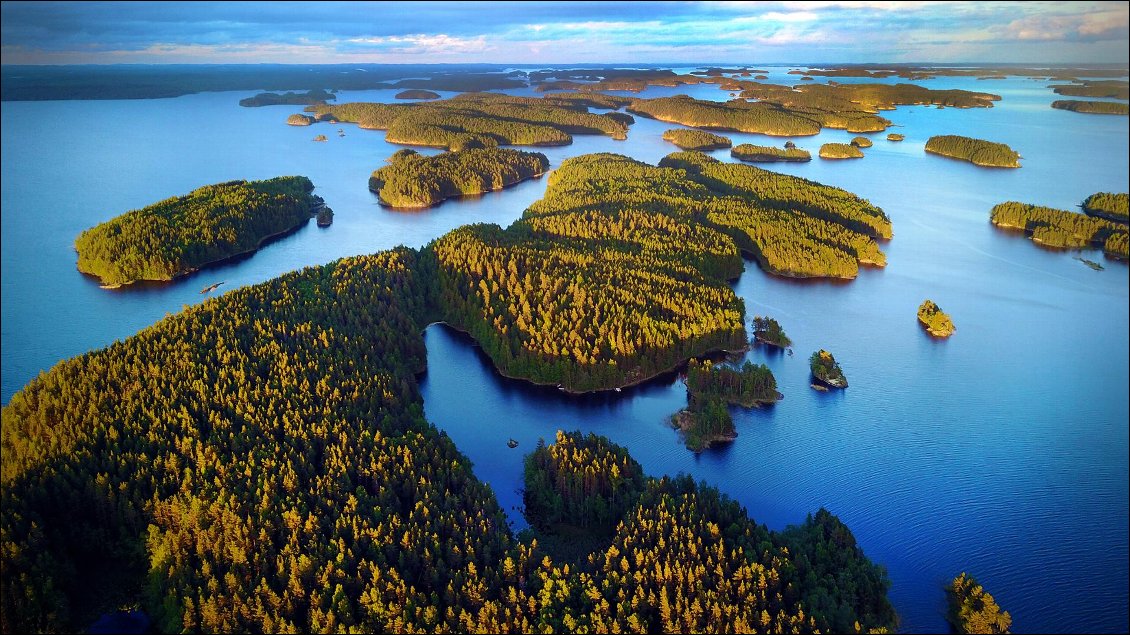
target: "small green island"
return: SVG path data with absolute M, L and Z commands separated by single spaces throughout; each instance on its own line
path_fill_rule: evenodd
M 238 105 L 246 107 L 257 107 L 279 105 L 308 105 L 323 104 L 328 101 L 336 99 L 335 94 L 319 89 L 314 89 L 304 93 L 289 92 L 282 94 L 267 92 L 261 93 L 252 97 L 240 100 Z
M 1093 247 L 1101 248 L 1107 256 L 1124 261 L 1128 259 L 1128 230 L 1125 224 L 1084 214 L 1018 202 L 1010 201 L 993 206 L 989 219 L 997 227 L 1007 230 L 1025 232 L 1032 241 L 1045 246 L 1062 249 L 1083 249 Z
M 786 335 L 783 329 L 775 319 L 765 316 L 755 316 L 751 322 L 754 342 L 765 344 L 783 349 L 787 349 L 791 347 L 792 343 L 791 339 Z
M 821 348 L 810 356 L 810 369 L 813 377 L 824 385 L 840 389 L 848 387 L 848 383 L 842 370 L 832 354 Z
M 498 148 L 483 148 L 448 152 L 430 157 L 421 155 L 411 150 L 400 150 L 390 158 L 390 164 L 373 172 L 369 180 L 369 189 L 378 195 L 382 204 L 399 208 L 426 208 L 437 204 L 449 198 L 479 194 L 500 189 L 543 174 L 548 168 L 549 162 L 545 154 Z
M 808 151 L 794 147 L 778 148 L 770 146 L 764 146 L 749 144 L 741 144 L 731 149 L 731 156 L 744 162 L 804 162 L 811 161 L 811 155 Z
M 919 307 L 917 313 L 917 319 L 930 335 L 940 338 L 946 338 L 953 334 L 956 329 L 950 317 L 945 313 L 941 309 L 938 305 L 928 298 Z
M 299 114 L 296 113 L 289 116 L 286 122 L 288 125 L 297 126 L 309 126 L 317 122 L 316 118 L 312 116 Z
M 1125 116 L 1130 114 L 1130 105 L 1125 103 L 1104 101 L 1070 100 L 1056 100 L 1051 103 L 1052 108 L 1078 113 L 1091 114 L 1120 115 Z
M 1127 223 L 1130 218 L 1128 207 L 1130 196 L 1126 193 L 1120 193 L 1098 192 L 1087 197 L 1081 205 L 1083 212 L 1088 215 L 1123 223 Z
M 925 152 L 967 161 L 983 167 L 1020 168 L 1020 155 L 1006 144 L 987 141 L 979 139 L 955 135 L 940 135 L 929 138 L 925 146 Z
M 395 99 L 407 100 L 428 100 L 439 99 L 441 96 L 437 93 L 429 90 L 421 89 L 409 89 L 398 93 L 395 95 Z
M 827 143 L 822 145 L 819 151 L 820 158 L 837 160 L 840 159 L 852 159 L 863 158 L 865 155 L 858 147 L 852 144 L 834 143 Z
M 947 618 L 955 632 L 963 634 L 1008 634 L 1011 623 L 1011 615 L 1006 611 L 1002 611 L 993 598 L 974 578 L 963 572 L 946 587 L 948 608 Z
M 869 138 L 861 136 L 856 136 L 850 141 L 850 145 L 854 146 L 858 148 L 865 148 L 872 147 L 873 143 Z
M 323 206 L 316 212 L 316 223 L 318 227 L 328 227 L 332 224 L 334 215 L 333 210 L 327 206 Z
M 688 407 L 672 416 L 672 425 L 681 431 L 688 450 L 699 452 L 715 444 L 729 442 L 736 438 L 737 433 L 727 406 L 732 404 L 750 408 L 774 403 L 782 397 L 777 391 L 775 378 L 767 366 L 746 361 L 740 370 L 707 361 L 690 360 L 687 367 L 686 384 L 688 392 Z
M 905 135 L 897 133 L 889 133 L 886 137 L 888 141 L 897 142 L 903 141 L 905 139 Z
M 684 150 L 705 151 L 728 148 L 732 146 L 732 141 L 726 137 L 699 130 L 681 129 L 670 129 L 663 133 L 663 139 L 672 143 Z
M 308 177 L 288 176 L 262 181 L 234 181 L 201 187 L 186 195 L 172 198 L 123 214 L 81 233 L 75 241 L 79 271 L 99 278 L 105 287 L 112 288 L 144 280 L 168 281 L 196 270 L 205 265 L 256 250 L 268 239 L 295 229 L 305 223 L 324 205 L 320 198 L 311 194 L 314 187 Z

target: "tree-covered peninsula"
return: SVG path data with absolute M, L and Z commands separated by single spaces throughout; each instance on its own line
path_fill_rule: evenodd
M 278 105 L 308 105 L 321 104 L 337 98 L 335 94 L 320 89 L 316 89 L 303 93 L 288 92 L 283 94 L 268 92 L 261 93 L 252 97 L 240 100 L 239 105 L 246 107 L 256 107 Z
M 1055 85 L 1049 86 L 1054 93 L 1066 96 L 1074 96 L 1100 98 L 1110 98 L 1124 100 L 1130 99 L 1130 84 L 1125 80 L 1089 80 L 1077 84 Z
M 764 146 L 749 144 L 741 144 L 731 149 L 731 156 L 745 162 L 806 162 L 811 160 L 811 154 L 806 150 L 795 148 L 779 148 L 771 146 Z
M 105 605 L 90 595 L 92 579 L 140 601 L 160 630 L 256 631 L 391 630 L 527 631 L 579 629 L 800 630 L 892 627 L 885 576 L 862 556 L 846 529 L 826 513 L 768 543 L 737 506 L 719 505 L 716 493 L 686 481 L 671 482 L 617 524 L 609 547 L 567 571 L 533 544 L 514 541 L 494 498 L 449 440 L 423 419 L 416 375 L 424 366 L 422 326 L 440 319 L 471 333 L 503 373 L 576 391 L 630 385 L 711 350 L 745 347 L 744 307 L 727 282 L 742 271 L 738 242 L 760 252 L 766 263 L 811 275 L 841 274 L 890 233 L 890 222 L 878 208 L 843 190 L 745 165 L 722 164 L 699 153 L 678 153 L 659 168 L 613 154 L 569 159 L 552 175 L 546 195 L 507 231 L 485 224 L 458 229 L 422 250 L 403 249 L 316 266 L 204 302 L 110 347 L 63 362 L 16 394 L 3 412 L 0 528 L 4 536 L 0 615 L 5 631 L 69 630 L 88 623 Z M 678 577 L 702 566 L 723 571 L 718 577 Z M 718 554 L 701 548 L 700 535 L 723 541 Z M 735 575 L 751 584 L 731 601 Z M 662 606 L 666 588 L 671 623 Z
M 392 143 L 438 147 L 454 150 L 507 145 L 556 146 L 572 143 L 572 134 L 604 134 L 616 139 L 625 139 L 629 123 L 620 118 L 588 112 L 588 106 L 614 108 L 625 100 L 599 95 L 555 95 L 539 99 L 486 93 L 468 93 L 450 99 L 406 104 L 350 103 L 312 107 L 319 117 L 329 115 L 339 121 L 357 123 L 361 128 L 387 130 L 386 141 Z
M 433 206 L 449 198 L 477 194 L 500 189 L 543 174 L 548 168 L 549 162 L 544 154 L 499 148 L 483 148 L 444 153 L 429 157 L 410 151 L 399 151 L 390 158 L 390 164 L 373 172 L 369 180 L 369 189 L 378 195 L 382 204 L 400 208 L 421 208 Z
M 885 570 L 869 561 L 844 523 L 823 508 L 782 531 L 771 531 L 753 521 L 742 507 L 718 491 L 687 476 L 648 478 L 626 450 L 599 436 L 558 432 L 552 445 L 541 444 L 526 461 L 525 507 L 539 537 L 566 524 L 574 537 L 581 521 L 581 535 L 610 536 L 599 549 L 561 575 L 579 578 L 582 584 L 558 585 L 556 606 L 569 606 L 572 619 L 563 621 L 569 632 L 625 632 L 885 632 L 894 628 L 896 617 L 885 595 L 889 584 Z M 784 607 L 801 606 L 805 614 L 800 622 Z M 609 612 L 621 618 L 613 626 L 608 619 Z M 564 521 L 555 525 L 544 523 L 546 517 Z M 772 588 L 785 589 L 778 600 Z M 605 609 L 601 599 L 615 597 Z
M 851 159 L 862 158 L 866 155 L 854 144 L 832 143 L 825 143 L 820 147 L 819 154 L 820 158 L 825 159 Z
M 821 349 L 810 355 L 810 369 L 813 377 L 824 384 L 836 388 L 846 388 L 848 383 L 842 370 L 832 354 L 825 350 Z
M 115 287 L 143 280 L 166 281 L 190 272 L 210 263 L 255 250 L 268 238 L 294 229 L 308 221 L 321 205 L 320 199 L 311 194 L 314 186 L 307 177 L 293 176 L 260 181 L 234 181 L 201 187 L 186 195 L 172 198 L 123 214 L 83 232 L 74 242 L 78 255 L 77 266 L 80 271 L 98 277 L 104 286 Z
M 681 129 L 671 129 L 664 132 L 663 139 L 672 143 L 684 150 L 707 151 L 732 147 L 732 143 L 729 138 L 699 130 Z
M 1025 232 L 1035 242 L 1050 247 L 1068 249 L 1081 249 L 1091 247 L 1101 247 L 1108 256 L 1123 260 L 1128 259 L 1128 231 L 1125 224 L 1074 212 L 1011 201 L 996 205 L 991 209 L 990 219 L 993 224 L 1002 229 Z
M 1130 196 L 1126 193 L 1120 193 L 1098 192 L 1087 197 L 1080 206 L 1086 214 L 1125 223 L 1130 219 L 1128 213 L 1130 206 Z
M 956 329 L 949 315 L 942 311 L 940 307 L 931 300 L 927 299 L 919 307 L 917 313 L 918 320 L 931 336 L 942 338 L 950 337 Z
M 1006 144 L 993 142 L 967 137 L 955 135 L 940 135 L 929 138 L 925 146 L 926 152 L 968 161 L 979 166 L 1009 168 L 1021 168 L 1019 161 L 1020 155 Z
M 681 431 L 687 448 L 699 452 L 717 443 L 733 441 L 737 434 L 727 405 L 734 404 L 749 408 L 764 404 L 775 403 L 781 396 L 777 391 L 775 378 L 767 366 L 746 362 L 740 370 L 706 360 L 700 361 L 691 360 L 687 365 L 686 382 L 689 406 L 672 417 L 673 425 Z
M 1057 109 L 1080 113 L 1091 114 L 1126 115 L 1130 114 L 1130 106 L 1125 103 L 1102 101 L 1070 100 L 1057 100 L 1052 102 L 1051 107 Z
M 1008 634 L 1011 623 L 1011 615 L 1006 611 L 1002 611 L 990 594 L 972 577 L 963 572 L 952 581 L 946 588 L 948 604 L 947 618 L 955 632 L 963 634 Z

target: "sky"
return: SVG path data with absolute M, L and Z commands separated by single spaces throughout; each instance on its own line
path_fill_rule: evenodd
M 823 1 L 817 2 L 54 2 L 3 2 L 0 7 L 0 64 L 229 63 L 459 63 L 544 64 L 589 63 L 864 63 L 869 62 L 1128 63 L 1128 2 L 944 2 Z

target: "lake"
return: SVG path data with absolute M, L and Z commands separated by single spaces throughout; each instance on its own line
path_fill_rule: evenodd
M 883 208 L 893 221 L 886 269 L 866 269 L 851 283 L 789 280 L 766 275 L 751 261 L 734 285 L 748 312 L 776 317 L 794 341 L 795 357 L 755 348 L 746 357 L 771 366 L 785 399 L 770 408 L 733 411 L 739 435 L 731 445 L 696 455 L 685 449 L 666 419 L 686 403 L 685 389 L 673 374 L 620 392 L 577 397 L 499 377 L 471 340 L 438 324 L 427 328 L 428 370 L 421 380 L 427 417 L 451 436 L 498 496 L 516 530 L 526 526 L 519 510 L 523 454 L 560 429 L 598 432 L 627 447 L 650 475 L 690 473 L 741 502 L 756 520 L 778 530 L 825 506 L 847 523 L 870 558 L 888 567 L 902 632 L 945 631 L 943 586 L 962 570 L 973 574 L 1013 617 L 1013 632 L 1125 632 L 1128 628 L 1128 466 L 1130 278 L 1127 265 L 1105 259 L 1098 251 L 1054 252 L 990 226 L 989 209 L 998 202 L 1017 200 L 1070 210 L 1096 191 L 1126 192 L 1128 188 L 1128 118 L 1053 111 L 1047 83 L 1020 78 L 992 82 L 943 77 L 921 85 L 995 92 L 1004 96 L 992 109 L 905 107 L 883 113 L 907 139 L 896 144 L 877 133 L 863 160 L 767 165 L 776 170 L 849 189 Z M 3 102 L 2 119 L 2 391 L 4 403 L 29 380 L 62 359 L 107 345 L 205 298 L 199 289 L 222 280 L 218 294 L 299 268 L 401 245 L 420 247 L 458 226 L 473 222 L 510 223 L 545 192 L 545 176 L 499 192 L 410 213 L 384 209 L 367 189 L 368 175 L 399 147 L 384 143 L 384 133 L 338 124 L 299 128 L 283 124 L 299 107 L 240 108 L 237 104 L 250 91 L 131 101 Z M 247 258 L 195 273 L 178 283 L 105 290 L 75 269 L 74 238 L 83 230 L 119 214 L 212 182 L 307 174 L 336 214 L 330 229 L 310 224 Z M 579 135 L 572 146 L 541 149 L 555 166 L 572 155 L 615 151 L 651 163 L 678 149 L 659 138 L 672 125 L 638 117 L 626 141 Z M 923 153 L 927 137 L 954 133 L 1008 143 L 1023 156 L 1019 170 L 994 170 Z M 833 352 L 852 384 L 846 391 L 822 393 L 810 389 L 807 356 L 821 347 Z M 933 340 L 917 325 L 915 310 L 928 297 L 952 316 L 958 332 L 946 341 Z M 724 101 L 729 93 L 706 86 L 649 89 L 643 96 L 681 94 Z M 824 142 L 847 142 L 854 134 L 828 130 L 794 142 L 814 154 Z M 339 101 L 393 101 L 394 89 L 341 94 Z M 784 139 L 725 132 L 737 143 L 783 144 Z M 796 83 L 785 67 L 774 67 L 768 81 Z M 1099 273 L 1072 258 L 1076 254 L 1105 264 Z

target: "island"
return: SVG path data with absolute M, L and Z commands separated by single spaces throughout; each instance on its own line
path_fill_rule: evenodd
M 326 142 L 328 139 L 326 135 L 321 134 L 314 136 L 313 141 L 318 142 Z
M 869 138 L 861 136 L 856 136 L 850 141 L 850 145 L 852 145 L 858 148 L 865 148 L 872 147 L 873 143 Z
M 971 162 L 976 165 L 985 167 L 1016 168 L 1021 167 L 1019 161 L 1020 155 L 1006 144 L 987 141 L 979 139 L 955 135 L 940 135 L 929 138 L 925 146 L 926 152 Z
M 688 363 L 685 381 L 688 393 L 688 407 L 672 417 L 672 425 L 681 431 L 687 448 L 697 453 L 715 444 L 729 442 L 736 438 L 737 434 L 727 406 L 732 404 L 750 408 L 774 403 L 782 397 L 777 391 L 775 378 L 767 366 L 746 361 L 740 370 L 713 363 L 707 360 L 699 361 L 692 360 Z
M 732 237 L 701 220 L 705 210 L 765 208 L 763 223 L 804 222 L 817 229 L 844 228 L 833 211 L 864 219 L 864 202 L 848 192 L 736 164 L 726 168 L 668 169 L 605 153 L 563 161 L 541 200 L 509 230 L 482 224 L 457 229 L 430 245 L 337 259 L 233 290 L 173 314 L 129 337 L 57 364 L 11 397 L 4 409 L 1 524 L 8 547 L 1 552 L 6 626 L 17 632 L 75 631 L 83 616 L 62 609 L 90 601 L 88 590 L 72 581 L 98 579 L 115 601 L 143 605 L 157 631 L 273 632 L 348 625 L 362 631 L 525 631 L 536 621 L 554 629 L 735 632 L 767 619 L 787 630 L 842 632 L 895 628 L 887 575 L 867 558 L 847 528 L 824 509 L 794 527 L 773 533 L 750 518 L 740 504 L 689 477 L 646 477 L 636 499 L 635 473 L 621 460 L 563 464 L 577 473 L 547 484 L 578 499 L 598 498 L 587 507 L 613 524 L 601 547 L 578 556 L 592 567 L 578 570 L 510 530 L 498 500 L 451 438 L 426 420 L 419 379 L 427 363 L 423 329 L 437 320 L 467 328 L 506 372 L 581 389 L 625 385 L 709 350 L 746 345 L 742 304 L 727 281 L 743 268 Z M 638 592 L 659 598 L 654 611 L 634 612 L 630 600 Z M 38 602 L 22 602 L 12 588 L 39 590 Z
M 774 319 L 767 316 L 755 316 L 751 323 L 754 340 L 757 343 L 761 343 L 783 349 L 787 349 L 791 347 L 792 343 L 778 322 Z
M 672 143 L 684 150 L 707 151 L 732 147 L 732 141 L 726 137 L 699 130 L 679 129 L 670 129 L 663 133 L 663 139 Z
M 948 609 L 947 618 L 955 632 L 963 634 L 1008 634 L 1011 623 L 1011 615 L 1006 611 L 1002 611 L 993 598 L 974 578 L 963 572 L 952 581 L 946 588 Z
M 286 124 L 294 126 L 308 126 L 313 124 L 317 121 L 315 117 L 301 114 L 292 114 L 287 119 Z
M 625 139 L 630 122 L 618 117 L 587 112 L 589 107 L 619 108 L 627 99 L 601 95 L 560 94 L 542 98 L 518 97 L 489 93 L 468 93 L 448 99 L 414 103 L 394 104 L 363 102 L 313 106 L 307 109 L 319 116 L 332 116 L 337 121 L 358 124 L 362 129 L 387 130 L 385 140 L 390 143 L 436 147 L 454 150 L 512 145 L 555 146 L 571 144 L 573 134 L 603 134 L 616 139 Z
M 1064 249 L 1083 249 L 1091 247 L 1100 247 L 1108 257 L 1125 261 L 1128 257 L 1128 230 L 1125 224 L 1084 214 L 1012 201 L 995 205 L 990 212 L 990 219 L 994 226 L 1007 230 L 1024 232 L 1034 242 L 1048 247 Z
M 1130 99 L 1130 83 L 1124 80 L 1087 80 L 1077 84 L 1057 85 L 1048 86 L 1057 94 L 1068 96 L 1074 96 L 1098 98 L 1108 98 L 1124 100 Z
M 927 299 L 919 307 L 917 313 L 918 320 L 931 336 L 942 338 L 947 338 L 955 332 L 955 327 L 950 317 L 945 313 L 941 309 L 938 305 L 931 300 Z
M 99 278 L 104 287 L 113 288 L 144 280 L 168 281 L 212 263 L 255 251 L 268 239 L 288 232 L 306 223 L 321 205 L 321 199 L 311 194 L 314 187 L 310 180 L 301 176 L 286 176 L 263 181 L 233 181 L 201 187 L 186 195 L 172 198 L 120 215 L 81 233 L 75 241 L 79 271 Z
M 848 387 L 848 383 L 839 365 L 832 354 L 821 348 L 810 356 L 810 368 L 812 376 L 823 385 L 842 389 Z
M 498 148 L 483 148 L 444 153 L 429 157 L 410 151 L 400 151 L 390 158 L 390 164 L 373 172 L 369 180 L 369 189 L 378 195 L 382 204 L 399 208 L 424 208 L 436 205 L 448 198 L 479 194 L 500 189 L 543 174 L 548 168 L 549 162 L 545 154 Z
M 850 159 L 863 158 L 865 155 L 858 147 L 852 144 L 834 143 L 827 143 L 822 145 L 819 151 L 820 158 L 825 159 Z
M 257 107 L 279 105 L 309 105 L 325 103 L 327 101 L 336 99 L 336 95 L 321 89 L 315 89 L 304 93 L 289 92 L 282 94 L 266 92 L 239 101 L 239 106 L 250 107 Z
M 328 227 L 332 224 L 334 215 L 333 210 L 327 206 L 322 206 L 316 213 L 316 223 L 318 227 Z
M 1081 205 L 1083 212 L 1088 215 L 1124 223 L 1130 222 L 1130 195 L 1123 193 L 1098 192 L 1087 197 Z
M 1130 106 L 1125 103 L 1102 101 L 1068 100 L 1056 100 L 1051 103 L 1051 108 L 1080 113 L 1089 114 L 1126 115 L 1130 114 Z
M 770 146 L 762 146 L 750 144 L 740 144 L 731 150 L 731 156 L 745 162 L 806 162 L 811 160 L 811 155 L 807 150 L 786 147 L 783 149 Z
M 888 141 L 897 142 L 903 141 L 906 137 L 902 134 L 896 133 L 889 133 L 886 137 Z
M 429 90 L 419 89 L 411 89 L 409 90 L 401 91 L 395 95 L 395 99 L 410 100 L 430 100 L 439 99 L 441 96 L 437 93 Z

